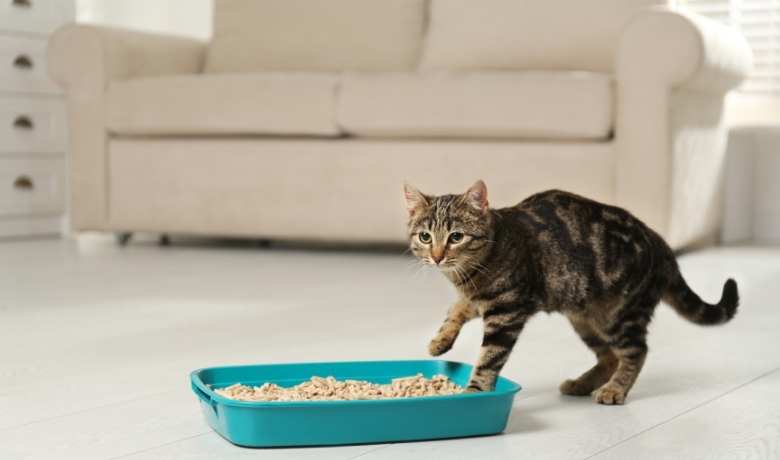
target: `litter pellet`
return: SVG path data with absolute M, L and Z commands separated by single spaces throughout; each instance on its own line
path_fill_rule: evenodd
M 422 374 L 408 377 L 396 378 L 388 384 L 379 384 L 357 380 L 336 380 L 333 376 L 323 377 L 314 376 L 309 380 L 291 387 L 282 387 L 272 383 L 265 383 L 260 386 L 249 386 L 238 383 L 224 388 L 214 390 L 217 394 L 232 399 L 244 401 L 307 401 L 330 400 L 368 400 L 390 398 L 406 398 L 426 396 L 439 396 L 456 394 L 464 391 L 462 387 L 457 385 L 444 375 L 436 375 L 429 379 L 425 378 Z

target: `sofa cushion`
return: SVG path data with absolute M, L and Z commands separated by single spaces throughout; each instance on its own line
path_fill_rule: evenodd
M 643 7 L 669 3 L 665 0 L 605 0 L 593 1 L 551 0 L 432 0 L 430 26 L 421 64 L 424 69 L 518 69 L 541 70 L 586 70 L 608 72 L 613 69 L 619 35 L 631 16 Z
M 275 134 L 288 135 L 297 134 L 334 136 L 340 133 L 335 121 L 335 96 L 338 80 L 337 75 L 267 73 L 269 74 L 203 75 L 173 76 L 126 80 L 111 83 L 107 91 L 106 100 L 107 127 L 112 133 L 165 135 L 186 134 Z
M 231 0 L 216 0 L 213 37 L 207 53 L 206 72 L 230 72 L 284 70 L 325 71 L 358 70 L 363 71 L 410 70 L 416 66 L 424 29 L 426 0 Z
M 485 72 L 480 73 L 415 75 L 411 74 L 364 75 L 352 74 L 344 76 L 339 94 L 337 117 L 339 125 L 347 133 L 362 136 L 398 137 L 458 137 L 566 139 L 604 139 L 609 136 L 613 125 L 613 93 L 611 79 L 608 75 L 583 72 Z

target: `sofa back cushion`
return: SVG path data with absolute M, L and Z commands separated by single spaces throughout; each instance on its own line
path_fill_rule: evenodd
M 633 14 L 643 7 L 667 4 L 665 0 L 432 0 L 430 26 L 421 65 L 426 70 L 481 69 L 586 70 L 604 72 L 612 72 L 618 40 L 622 29 Z
M 214 7 L 214 23 L 213 38 L 208 50 L 205 72 L 296 71 L 399 71 L 410 70 L 416 67 L 424 31 L 426 0 L 216 0 Z

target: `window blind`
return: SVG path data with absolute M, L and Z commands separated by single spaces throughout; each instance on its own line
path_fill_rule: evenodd
M 741 88 L 742 91 L 752 93 L 769 93 L 780 94 L 780 0 L 676 0 L 677 5 L 737 29 L 746 37 L 754 53 L 754 69 L 749 78 Z

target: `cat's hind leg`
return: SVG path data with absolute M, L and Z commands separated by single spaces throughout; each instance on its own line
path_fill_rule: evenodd
M 618 365 L 617 358 L 611 349 L 608 342 L 601 337 L 594 328 L 584 320 L 573 316 L 568 317 L 574 329 L 586 345 L 593 351 L 597 358 L 597 364 L 577 378 L 564 381 L 559 388 L 562 394 L 574 396 L 588 396 L 596 389 L 600 387 L 608 381 L 615 371 Z
M 436 335 L 431 341 L 428 348 L 429 352 L 432 356 L 438 356 L 450 350 L 465 323 L 478 316 L 477 310 L 464 300 L 460 300 L 453 305 L 449 310 L 446 318 Z
M 606 332 L 610 339 L 610 346 L 618 361 L 617 368 L 607 383 L 596 390 L 593 394 L 595 401 L 601 404 L 612 405 L 618 405 L 624 403 L 628 393 L 634 384 L 644 364 L 648 349 L 646 341 L 647 328 L 655 308 L 660 301 L 661 293 L 653 291 L 645 290 L 634 295 L 624 303 L 623 311 L 618 314 L 612 324 Z

